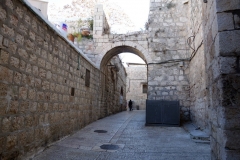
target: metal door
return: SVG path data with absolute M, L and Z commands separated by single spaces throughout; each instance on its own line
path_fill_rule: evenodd
M 173 125 L 179 125 L 180 121 L 180 115 L 179 102 L 177 101 L 164 101 L 166 102 L 162 102 L 161 106 L 162 110 L 162 116 L 161 114 L 162 119 L 162 123 L 164 124 Z
M 160 123 L 162 118 L 161 117 L 161 107 L 160 109 L 158 101 L 154 101 L 148 100 L 146 102 L 146 123 L 149 124 L 153 124 Z
M 147 100 L 146 103 L 146 125 L 179 125 L 180 123 L 180 115 L 179 102 L 177 101 L 173 101 L 155 100 Z

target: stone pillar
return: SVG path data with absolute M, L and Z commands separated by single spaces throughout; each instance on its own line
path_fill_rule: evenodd
M 106 18 L 106 16 L 103 9 L 103 5 L 99 4 L 95 6 L 94 24 L 93 32 L 93 36 L 97 38 L 99 37 L 97 36 L 102 36 L 104 34 L 110 33 L 109 32 L 110 29 Z
M 96 5 L 95 8 L 94 23 L 93 34 L 96 35 L 102 35 L 103 31 L 103 16 L 104 12 L 103 9 L 103 5 Z
M 240 1 L 238 0 L 209 0 L 203 7 L 203 21 L 204 33 L 205 55 L 206 61 L 208 105 L 210 109 L 209 116 L 210 121 L 211 137 L 212 159 L 228 159 L 234 160 L 240 159 L 240 73 L 239 59 L 240 53 Z

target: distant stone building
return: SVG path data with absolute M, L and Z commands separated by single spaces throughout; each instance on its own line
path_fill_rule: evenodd
M 128 67 L 126 67 L 127 76 L 126 85 L 126 98 L 129 102 L 130 98 L 133 102 L 133 108 L 136 109 L 145 110 L 146 108 L 147 90 L 148 89 L 147 84 L 147 67 L 144 63 L 143 65 L 138 64 L 128 63 Z

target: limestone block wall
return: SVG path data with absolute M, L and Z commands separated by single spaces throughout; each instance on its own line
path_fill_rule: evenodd
M 104 107 L 102 108 L 105 109 L 105 115 L 110 115 L 114 113 L 115 113 L 126 110 L 125 109 L 126 97 L 126 73 L 125 69 L 122 65 L 118 65 L 118 68 L 116 68 L 116 64 L 121 64 L 121 61 L 119 57 L 118 56 L 114 56 L 107 65 L 105 75 L 106 73 L 106 83 L 109 85 L 106 85 L 105 92 L 106 93 L 105 96 L 106 102 Z
M 76 46 L 83 51 L 86 56 L 95 64 L 96 62 L 96 58 L 94 58 L 98 55 L 95 52 L 96 44 L 95 44 L 93 39 L 82 38 L 81 41 L 77 42 L 77 41 L 74 42 L 75 46 Z
M 204 40 L 204 48 L 206 61 L 207 81 L 207 90 L 208 104 L 210 109 L 209 114 L 211 137 L 212 159 L 240 159 L 240 144 L 239 140 L 240 130 L 240 125 L 239 120 L 240 114 L 240 101 L 239 86 L 240 82 L 239 71 L 239 59 L 240 47 L 239 43 L 240 39 L 239 37 L 240 9 L 240 1 L 228 1 L 210 0 L 205 4 L 203 6 L 203 16 Z
M 189 120 L 190 112 L 189 84 L 189 80 L 187 76 L 189 73 L 189 62 L 185 59 L 189 58 L 189 51 L 186 43 L 188 18 L 188 6 L 181 0 L 151 0 L 150 5 L 150 10 L 148 24 L 148 28 L 149 32 L 148 36 L 149 52 L 150 57 L 151 55 L 152 62 L 148 63 L 148 99 L 153 100 L 176 100 L 180 101 L 181 109 L 181 119 Z
M 83 51 L 86 56 L 95 64 L 98 66 L 100 66 L 101 61 L 107 52 L 115 47 L 124 46 L 129 46 L 140 50 L 146 59 L 148 59 L 150 62 L 150 58 L 147 51 L 148 45 L 147 36 L 147 32 L 132 32 L 134 33 L 124 34 L 110 34 L 98 35 L 94 34 L 94 39 L 92 39 L 82 38 L 80 42 L 75 41 L 74 44 Z
M 128 46 L 137 49 L 137 50 L 142 53 L 139 56 L 147 61 L 151 62 L 151 58 L 149 54 L 148 53 L 148 47 L 147 36 L 147 32 L 135 32 L 137 33 L 121 34 L 106 34 L 99 36 L 101 35 L 93 35 L 94 37 L 95 48 L 94 57 L 93 59 L 97 66 L 100 66 L 101 61 L 107 52 L 116 47 L 123 46 Z M 123 50 L 121 53 L 122 53 L 125 51 Z
M 133 102 L 133 106 L 135 109 L 138 105 L 140 110 L 144 110 L 146 109 L 146 105 L 147 93 L 143 93 L 143 85 L 146 84 L 147 84 L 147 66 L 145 65 L 131 65 L 131 64 L 126 68 L 127 74 L 127 83 L 126 93 L 127 91 L 126 98 L 128 102 L 131 99 L 134 103 Z
M 88 124 L 100 118 L 100 97 L 102 93 L 99 88 L 100 84 L 99 80 L 102 73 L 97 67 L 84 56 L 65 38 L 61 36 L 48 24 L 44 21 L 24 3 L 20 0 L 2 0 L 0 6 L 0 105 L 0 159 L 25 159 L 35 154 L 46 147 L 49 144 L 57 140 L 78 130 Z M 124 86 L 125 80 L 116 84 L 116 88 Z M 115 96 L 119 96 L 119 92 L 114 92 Z
M 190 88 L 190 95 L 191 101 L 190 112 L 191 120 L 198 126 L 202 129 L 209 129 L 208 124 L 208 110 L 206 92 L 206 73 L 204 53 L 203 34 L 202 10 L 202 6 L 203 2 L 199 1 L 189 0 L 189 1 L 186 5 L 190 6 L 189 7 L 189 14 L 188 12 L 189 18 L 189 28 L 188 35 L 187 39 L 188 45 L 190 48 L 191 58 L 189 66 L 190 72 L 189 76 Z

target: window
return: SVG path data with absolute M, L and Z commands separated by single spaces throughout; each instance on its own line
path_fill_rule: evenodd
M 75 92 L 75 88 L 71 88 L 71 96 L 74 96 Z
M 121 87 L 121 94 L 123 97 L 123 87 Z
M 87 68 L 86 70 L 85 79 L 85 85 L 86 87 L 90 87 L 90 72 Z
M 147 93 L 148 88 L 147 84 L 143 84 L 142 87 L 142 93 Z

